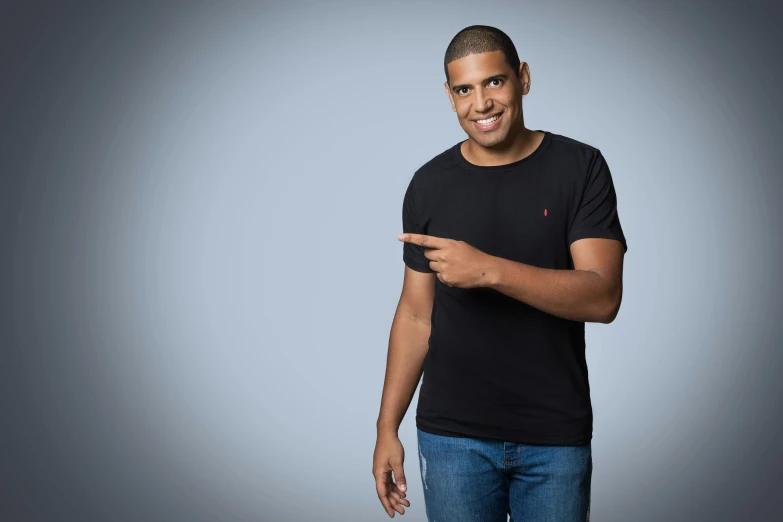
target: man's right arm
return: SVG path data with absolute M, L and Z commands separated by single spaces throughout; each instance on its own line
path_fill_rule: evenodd
M 431 330 L 431 313 L 433 304 L 436 272 L 417 272 L 406 265 L 401 296 L 394 317 L 391 329 L 387 358 L 386 372 L 379 416 L 377 422 L 378 434 L 392 434 L 396 436 L 400 424 L 409 406 L 422 374 L 424 360 L 428 350 L 428 343 Z

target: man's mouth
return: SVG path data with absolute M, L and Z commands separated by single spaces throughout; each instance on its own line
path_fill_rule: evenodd
M 498 122 L 503 113 L 499 113 L 485 119 L 475 120 L 474 121 L 475 126 L 479 129 L 484 131 L 494 129 L 498 124 Z

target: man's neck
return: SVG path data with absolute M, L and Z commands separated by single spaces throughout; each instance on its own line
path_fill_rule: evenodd
M 525 129 L 518 134 L 511 144 L 502 148 L 487 148 L 481 146 L 471 139 L 466 140 L 461 146 L 461 151 L 464 157 L 471 163 L 481 166 L 495 166 L 508 164 L 522 159 L 533 153 L 542 142 L 544 136 L 544 132 Z

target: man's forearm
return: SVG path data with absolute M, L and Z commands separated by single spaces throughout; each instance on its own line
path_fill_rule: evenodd
M 403 309 L 398 309 L 393 321 L 390 335 L 385 378 L 379 415 L 376 426 L 379 433 L 383 432 L 396 434 L 400 424 L 409 406 L 423 371 L 423 363 L 426 356 L 431 328 L 429 320 L 415 317 Z
M 609 323 L 616 315 L 618 306 L 617 289 L 605 281 L 599 273 L 587 270 L 546 269 L 498 257 L 492 256 L 491 267 L 487 274 L 487 282 L 486 286 L 552 315 L 576 321 Z

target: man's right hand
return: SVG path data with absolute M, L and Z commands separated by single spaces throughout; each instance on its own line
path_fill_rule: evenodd
M 376 443 L 373 459 L 373 474 L 375 478 L 377 494 L 388 515 L 393 519 L 395 510 L 401 514 L 405 513 L 403 506 L 410 507 L 410 502 L 405 498 L 407 486 L 403 469 L 404 455 L 404 448 L 397 435 L 393 433 L 379 433 Z M 394 482 L 392 478 L 392 471 L 394 475 Z

